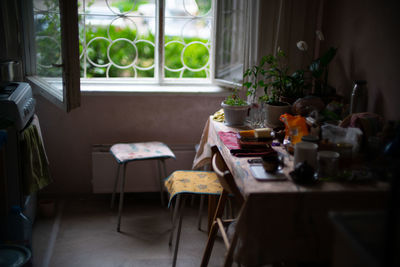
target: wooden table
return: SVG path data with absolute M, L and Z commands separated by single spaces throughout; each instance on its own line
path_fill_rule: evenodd
M 333 182 L 320 182 L 311 186 L 303 186 L 295 184 L 290 178 L 288 174 L 293 168 L 293 157 L 285 152 L 283 148 L 277 147 L 278 152 L 285 154 L 285 167 L 283 171 L 287 174 L 288 179 L 284 181 L 259 181 L 254 178 L 249 168 L 248 158 L 240 158 L 232 156 L 229 150 L 222 142 L 218 136 L 219 131 L 231 131 L 236 132 L 241 129 L 229 127 L 222 123 L 216 122 L 210 117 L 204 129 L 200 145 L 200 149 L 195 159 L 193 168 L 197 168 L 209 160 L 210 155 L 209 148 L 216 145 L 221 153 L 237 184 L 246 199 L 244 206 L 241 210 L 236 229 L 240 241 L 237 249 L 235 259 L 247 265 L 275 263 L 284 261 L 291 262 L 309 261 L 314 262 L 330 262 L 332 250 L 332 233 L 333 229 L 328 217 L 329 211 L 375 210 L 384 209 L 386 195 L 388 191 L 388 184 L 381 182 L 370 184 L 357 184 Z M 233 254 L 233 248 L 228 252 Z

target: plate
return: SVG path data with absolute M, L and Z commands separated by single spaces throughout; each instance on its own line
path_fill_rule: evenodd
M 266 172 L 262 164 L 251 164 L 250 166 L 250 170 L 255 179 L 265 181 L 278 181 L 287 180 L 287 178 L 285 174 L 280 170 L 274 173 L 272 173 Z

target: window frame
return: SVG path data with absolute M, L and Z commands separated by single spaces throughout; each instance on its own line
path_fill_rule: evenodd
M 126 80 L 132 84 L 132 86 L 139 85 L 147 85 L 160 86 L 160 88 L 166 88 L 167 86 L 180 85 L 182 84 L 198 86 L 209 86 L 214 84 L 213 77 L 214 79 L 214 28 L 216 12 L 215 6 L 216 1 L 212 0 L 212 10 L 211 19 L 212 31 L 210 35 L 210 44 L 209 53 L 210 57 L 209 66 L 209 75 L 205 78 L 171 78 L 165 77 L 165 56 L 164 58 L 165 50 L 165 21 L 171 17 L 165 17 L 166 7 L 166 0 L 155 0 L 155 21 L 156 27 L 154 47 L 155 48 L 154 63 L 154 77 L 150 78 L 126 78 L 112 77 L 108 78 L 104 77 L 88 78 L 81 77 L 81 82 L 88 84 L 93 84 L 102 79 L 108 81 L 105 83 L 116 85 L 120 84 L 120 80 Z M 205 16 L 197 16 L 190 19 L 202 18 Z M 186 17 L 175 16 L 174 18 L 181 19 Z
M 80 86 L 79 53 L 78 28 L 78 6 L 76 1 L 59 0 L 61 36 L 61 46 L 62 64 L 58 67 L 62 67 L 62 77 L 61 94 L 60 89 L 51 84 L 47 81 L 36 74 L 36 52 L 34 40 L 33 1 L 29 1 L 19 0 L 22 20 L 22 34 L 24 46 L 25 72 L 26 78 L 33 88 L 50 101 L 67 112 L 80 106 L 80 99 L 81 93 Z
M 259 48 L 259 44 L 258 37 L 260 33 L 260 18 L 259 13 L 261 9 L 261 4 L 260 0 L 236 0 L 239 1 L 245 1 L 245 7 L 244 13 L 246 18 L 244 27 L 245 31 L 244 51 L 243 62 L 243 68 L 241 74 L 247 69 L 251 66 L 255 64 L 260 56 Z M 214 84 L 215 84 L 229 88 L 233 88 L 237 87 L 241 88 L 243 83 L 247 81 L 249 77 L 242 79 L 242 83 L 230 81 L 226 79 L 216 78 L 214 74 L 213 80 Z M 217 23 L 222 20 L 218 12 L 220 11 L 216 6 L 215 11 L 216 12 L 214 21 L 217 25 L 215 26 L 215 30 L 223 27 Z M 217 42 L 219 42 L 218 38 L 215 36 L 214 46 L 215 50 L 218 47 Z M 213 34 L 217 35 L 216 30 Z M 214 63 L 217 61 L 214 57 Z M 219 3 L 221 1 L 213 1 Z M 219 66 L 215 66 L 214 71 L 217 67 Z M 216 51 L 213 52 L 216 54 Z
M 67 39 L 67 45 L 62 45 L 63 69 L 63 94 L 61 95 L 59 90 L 36 75 L 36 56 L 35 49 L 32 43 L 34 36 L 32 10 L 33 6 L 32 1 L 19 0 L 21 6 L 23 21 L 27 30 L 23 32 L 24 43 L 29 45 L 25 45 L 25 63 L 26 78 L 36 90 L 46 98 L 68 112 L 73 109 L 80 106 L 80 100 L 81 92 L 85 94 L 92 94 L 97 92 L 93 89 L 87 90 L 85 88 L 89 87 L 93 88 L 99 84 L 113 88 L 113 90 L 98 90 L 99 94 L 128 93 L 135 93 L 146 94 L 145 90 L 149 89 L 149 93 L 188 93 L 192 93 L 191 89 L 193 88 L 193 93 L 226 93 L 227 88 L 239 87 L 243 85 L 215 78 L 215 57 L 218 38 L 216 38 L 217 32 L 217 18 L 218 14 L 217 5 L 217 1 L 213 0 L 213 21 L 212 19 L 213 33 L 211 46 L 210 78 L 205 83 L 203 79 L 154 79 L 157 81 L 140 81 L 132 82 L 132 80 L 121 81 L 116 78 L 108 79 L 103 83 L 97 78 L 96 80 L 80 78 L 80 74 L 78 26 L 78 1 L 59 0 L 60 6 L 61 27 L 62 33 L 62 43 L 65 44 Z M 258 30 L 258 15 L 260 0 L 244 0 L 246 3 L 247 22 L 246 29 L 252 29 L 252 31 L 246 30 L 248 38 L 246 38 L 244 62 L 243 69 L 245 69 L 252 64 L 251 58 L 257 58 L 258 54 L 258 46 L 257 42 Z M 159 60 L 160 56 L 162 62 L 155 71 L 155 76 L 163 77 L 164 67 L 164 26 L 165 0 L 156 0 L 156 5 L 157 11 L 156 22 L 161 26 L 157 28 L 156 34 L 160 40 L 156 44 L 155 60 Z M 77 23 L 71 23 L 71 16 Z M 183 91 L 176 91 L 180 86 Z M 61 96 L 65 100 L 61 100 Z

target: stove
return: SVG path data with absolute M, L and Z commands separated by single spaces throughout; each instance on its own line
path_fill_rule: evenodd
M 29 120 L 33 117 L 35 110 L 35 106 L 36 102 L 33 97 L 32 90 L 29 84 L 24 82 L 9 82 L 5 83 L 0 83 L 0 118 L 6 119 L 14 122 L 16 129 L 20 131 L 28 124 Z
M 23 149 L 21 145 L 23 138 L 24 129 L 28 128 L 32 123 L 34 116 L 36 102 L 33 97 L 32 90 L 28 83 L 20 82 L 0 82 L 0 130 L 6 134 L 6 141 L 1 148 L 0 152 L 0 214 L 0 243 L 6 243 L 22 245 L 31 247 L 32 242 L 32 223 L 34 220 L 36 212 L 36 192 L 26 196 L 23 190 L 24 172 Z

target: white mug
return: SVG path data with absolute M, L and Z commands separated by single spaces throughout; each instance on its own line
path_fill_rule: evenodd
M 308 142 L 300 142 L 295 144 L 294 153 L 294 166 L 295 168 L 297 164 L 301 162 L 307 161 L 307 163 L 313 167 L 316 171 L 317 165 L 317 153 L 318 145 L 314 143 Z

